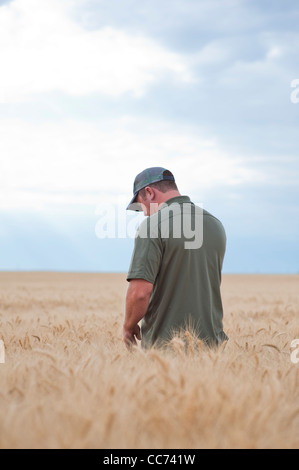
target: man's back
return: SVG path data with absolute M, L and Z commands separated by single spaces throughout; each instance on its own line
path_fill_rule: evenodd
M 147 311 L 142 321 L 142 345 L 145 349 L 153 345 L 159 346 L 170 340 L 175 332 L 184 329 L 190 329 L 209 344 L 218 344 L 227 339 L 222 326 L 223 313 L 220 290 L 222 265 L 225 252 L 226 240 L 225 232 L 221 222 L 209 213 L 193 205 L 187 196 L 179 196 L 166 201 L 156 214 L 147 218 L 141 225 L 135 241 L 135 247 L 127 279 L 142 278 L 154 284 Z M 191 215 L 191 227 L 196 236 L 200 236 L 200 243 L 195 248 L 190 245 L 190 235 L 184 236 L 178 236 L 177 228 L 187 227 L 181 216 L 184 212 L 184 207 Z M 170 223 L 165 225 L 166 218 Z

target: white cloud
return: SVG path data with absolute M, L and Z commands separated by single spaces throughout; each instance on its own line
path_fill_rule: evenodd
M 151 39 L 140 36 L 133 36 L 125 32 L 108 27 L 94 31 L 86 30 L 76 22 L 72 15 L 72 10 L 76 5 L 76 1 L 58 0 L 16 0 L 0 7 L 0 59 L 1 63 L 0 86 L 0 102 L 16 102 L 26 99 L 32 94 L 57 90 L 73 95 L 85 95 L 95 92 L 116 96 L 128 92 L 141 96 L 151 84 L 167 74 L 180 81 L 189 81 L 193 80 L 190 68 L 185 58 L 164 48 Z
M 128 200 L 131 196 L 134 177 L 147 166 L 167 166 L 175 175 L 180 190 L 184 193 L 191 193 L 198 197 L 202 196 L 205 189 L 221 186 L 236 186 L 245 184 L 262 176 L 252 170 L 240 160 L 228 156 L 214 141 L 205 139 L 198 134 L 178 127 L 174 125 L 137 119 L 123 119 L 94 123 L 73 121 L 33 124 L 17 120 L 0 120 L 0 208 L 32 208 L 41 209 L 48 204 L 96 204 L 103 200 L 118 201 L 120 197 Z
M 228 61 L 231 57 L 232 48 L 225 44 L 223 40 L 216 40 L 212 41 L 203 47 L 199 52 L 195 53 L 193 59 L 193 63 L 200 66 L 204 65 L 217 64 Z

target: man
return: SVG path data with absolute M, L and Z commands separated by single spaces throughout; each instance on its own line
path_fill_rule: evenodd
M 166 345 L 175 333 L 181 330 L 190 329 L 201 339 L 209 345 L 217 345 L 228 339 L 223 330 L 223 313 L 220 289 L 222 265 L 226 246 L 226 235 L 221 222 L 208 212 L 194 205 L 188 196 L 183 196 L 179 193 L 173 174 L 167 169 L 160 167 L 153 167 L 143 171 L 136 176 L 133 189 L 133 197 L 127 208 L 129 210 L 142 210 L 147 217 L 140 225 L 135 238 L 135 245 L 127 278 L 129 282 L 126 298 L 126 308 L 123 329 L 123 339 L 128 349 L 137 344 L 136 339 L 141 340 L 142 348 L 158 347 Z M 142 319 L 141 330 L 138 324 Z

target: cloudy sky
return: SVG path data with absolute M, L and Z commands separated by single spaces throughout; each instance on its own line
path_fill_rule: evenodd
M 19 270 L 127 271 L 133 245 L 132 237 L 100 238 L 96 232 L 103 203 L 116 208 L 117 217 L 121 217 L 130 198 L 135 175 L 148 166 L 165 166 L 173 172 L 181 193 L 188 195 L 223 222 L 228 238 L 224 272 L 299 273 L 299 31 L 299 8 L 296 1 L 252 0 L 0 0 L 0 269 Z

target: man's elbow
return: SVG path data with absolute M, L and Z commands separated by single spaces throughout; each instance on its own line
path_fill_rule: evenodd
M 143 291 L 139 290 L 134 292 L 134 297 L 135 301 L 143 302 L 144 301 L 148 300 L 150 296 L 150 292 L 146 291 Z

